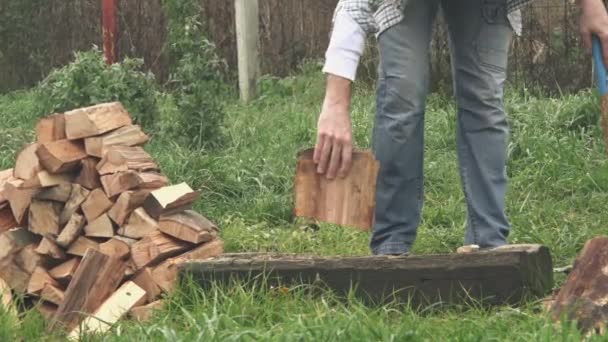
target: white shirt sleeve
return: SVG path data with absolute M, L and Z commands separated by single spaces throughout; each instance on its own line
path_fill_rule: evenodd
M 360 59 L 363 53 L 365 45 L 365 33 L 356 21 L 345 11 L 340 11 L 335 15 L 334 23 L 329 46 L 326 52 L 326 59 L 323 71 L 324 73 L 339 76 L 354 81 L 356 77 L 356 74 Z

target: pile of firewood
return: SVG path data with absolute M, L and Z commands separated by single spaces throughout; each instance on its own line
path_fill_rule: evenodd
M 38 307 L 51 321 L 50 327 L 60 325 L 77 334 L 83 329 L 101 331 L 128 312 L 140 317 L 146 315 L 150 308 L 158 306 L 161 295 L 171 290 L 176 280 L 177 264 L 187 260 L 208 258 L 222 253 L 223 247 L 216 225 L 190 209 L 199 194 L 184 183 L 171 186 L 154 160 L 142 147 L 150 138 L 136 125 L 120 103 L 107 103 L 46 117 L 40 120 L 36 127 L 36 142 L 25 147 L 18 153 L 14 169 L 0 172 L 0 276 L 13 292 L 40 299 Z

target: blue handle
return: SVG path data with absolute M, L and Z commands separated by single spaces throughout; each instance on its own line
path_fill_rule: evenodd
M 608 79 L 606 67 L 603 61 L 603 57 L 602 46 L 601 42 L 598 37 L 594 35 L 593 38 L 593 50 L 594 66 L 595 74 L 597 85 L 599 91 L 602 96 L 608 94 Z

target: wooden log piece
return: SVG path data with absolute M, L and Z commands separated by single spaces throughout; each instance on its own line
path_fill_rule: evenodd
M 59 217 L 62 207 L 61 203 L 51 201 L 33 200 L 30 206 L 29 213 L 29 230 L 33 233 L 43 236 L 51 235 L 52 236 L 56 236 L 60 233 Z
M 121 193 L 112 208 L 108 211 L 108 215 L 118 226 L 122 226 L 131 213 L 137 208 L 143 205 L 145 199 L 148 195 L 150 191 L 137 190 L 139 191 L 128 191 Z
M 159 229 L 159 225 L 157 221 L 150 217 L 142 207 L 141 207 L 132 212 L 125 225 L 124 225 L 118 229 L 117 234 L 126 237 L 134 239 L 140 239 L 149 234 Z
M 75 257 L 68 260 L 53 268 L 49 270 L 49 274 L 55 279 L 59 282 L 64 283 L 69 283 L 72 279 L 74 274 L 80 263 L 80 258 Z
M 102 176 L 101 177 L 101 183 L 104 190 L 107 196 L 111 198 L 115 196 L 119 195 L 124 192 L 135 188 L 139 186 L 142 182 L 141 178 L 140 178 L 138 173 L 134 171 L 128 171 Z
M 85 233 L 85 236 L 89 237 L 100 238 L 111 238 L 114 234 L 114 230 L 113 225 L 107 214 L 103 214 L 87 224 L 84 229 Z
M 21 294 L 27 294 L 28 285 L 30 278 L 30 274 L 26 272 L 17 266 L 14 262 L 12 255 L 8 257 L 0 260 L 0 278 L 4 279 L 12 290 L 16 293 Z
M 0 205 L 0 233 L 7 231 L 14 228 L 18 228 L 20 225 L 15 219 L 13 213 L 9 204 L 5 203 Z
M 49 237 L 43 237 L 36 249 L 37 253 L 51 258 L 57 260 L 65 260 L 66 258 L 65 252 Z
M 52 278 L 45 269 L 41 267 L 37 267 L 32 274 L 28 284 L 27 293 L 30 294 L 39 295 L 40 293 L 47 284 L 54 286 L 59 286 L 55 279 Z
M 13 298 L 11 289 L 7 282 L 4 279 L 0 278 L 0 305 L 5 311 L 13 313 L 17 313 L 16 308 L 13 304 Z
M 62 173 L 71 171 L 78 168 L 82 160 L 87 157 L 82 141 L 59 140 L 58 141 L 42 144 L 37 148 L 36 153 L 44 169 L 50 173 Z
M 70 219 L 58 236 L 56 241 L 58 245 L 64 248 L 68 248 L 77 238 L 80 235 L 85 224 L 85 219 L 82 215 L 75 213 Z
M 122 146 L 118 145 L 110 147 L 97 166 L 98 173 L 102 176 L 119 172 L 124 172 L 130 170 L 139 172 L 148 171 L 154 171 L 159 170 L 158 166 L 152 157 L 140 146 Z
M 72 189 L 72 184 L 68 183 L 58 185 L 54 186 L 44 189 L 33 196 L 35 199 L 42 200 L 54 201 L 58 202 L 65 203 L 69 200 Z
M 148 267 L 145 267 L 138 271 L 132 280 L 136 284 L 146 291 L 146 301 L 149 303 L 153 302 L 161 295 L 162 291 L 160 287 L 156 283 L 153 278 L 152 269 Z
M 91 249 L 94 250 L 99 250 L 99 243 L 96 242 L 83 236 L 80 236 L 72 243 L 67 251 L 68 254 L 78 256 L 84 256 L 87 250 Z
M 73 175 L 69 173 L 52 174 L 45 170 L 41 170 L 34 177 L 27 180 L 21 185 L 21 188 L 28 189 L 37 189 L 57 186 L 58 185 L 65 185 L 70 184 L 73 180 Z
M 67 138 L 71 140 L 86 138 L 99 135 L 124 126 L 132 125 L 132 121 L 129 114 L 119 102 L 106 103 L 84 108 L 74 110 L 65 113 L 66 133 Z
M 130 254 L 130 245 L 126 242 L 121 239 L 117 238 L 111 238 L 111 239 L 99 245 L 101 252 L 107 255 L 115 257 L 121 259 L 126 259 Z
M 39 120 L 36 126 L 36 137 L 38 143 L 46 143 L 66 139 L 65 130 L 65 118 L 63 114 L 53 114 Z
M 16 221 L 20 224 L 25 225 L 27 218 L 27 211 L 30 205 L 33 196 L 37 190 L 25 189 L 20 188 L 23 183 L 23 180 L 12 180 L 5 183 L 4 190 L 4 195 L 10 204 L 11 210 Z
M 131 246 L 131 256 L 138 269 L 148 266 L 165 259 L 179 254 L 191 248 L 191 244 L 173 238 L 158 231 L 156 231 L 142 239 Z
M 145 199 L 143 207 L 151 217 L 157 220 L 159 219 L 161 215 L 168 215 L 185 210 L 190 209 L 194 201 L 199 198 L 199 193 L 193 190 L 185 183 L 181 183 L 181 184 L 165 187 L 151 192 L 149 196 Z
M 9 169 L 1 171 L 0 172 L 0 205 L 5 204 L 3 203 L 8 203 L 8 201 L 4 194 L 4 192 L 5 184 L 9 181 L 14 181 L 18 179 L 13 176 L 14 171 L 12 170 L 14 169 Z
M 49 260 L 36 252 L 37 244 L 33 243 L 24 247 L 18 252 L 14 256 L 14 261 L 16 265 L 27 273 L 32 274 L 37 267 L 41 267 L 45 268 L 49 265 Z
M 130 126 L 125 126 L 115 130 L 99 136 L 87 138 L 85 140 L 85 148 L 88 154 L 102 159 L 103 156 L 111 146 L 119 145 L 126 146 L 135 146 L 144 145 L 150 138 L 142 131 L 140 126 L 136 125 L 132 125 Z
M 51 331 L 59 325 L 63 325 L 69 332 L 76 327 L 84 317 L 83 315 L 94 312 L 118 287 L 123 277 L 125 264 L 117 258 L 113 258 L 93 249 L 89 249 L 83 258 L 76 272 L 65 293 L 65 299 L 58 309 L 54 319 L 49 326 L 49 331 Z
M 65 294 L 61 289 L 56 286 L 47 283 L 41 291 L 40 294 L 40 298 L 45 301 L 56 305 L 60 305 L 64 302 Z
M 37 304 L 36 309 L 41 315 L 44 319 L 49 320 L 51 320 L 54 316 L 55 315 L 57 310 L 57 306 L 51 303 L 45 302 L 41 302 Z
M 39 144 L 34 143 L 26 146 L 18 153 L 15 163 L 14 172 L 13 170 L 14 177 L 16 177 L 23 180 L 27 180 L 34 177 L 40 170 L 41 172 L 42 167 L 36 154 Z
M 163 300 L 158 300 L 151 303 L 145 305 L 132 308 L 129 314 L 130 316 L 140 322 L 145 322 L 150 320 L 153 316 L 153 315 L 164 307 L 165 303 Z
M 0 236 L 0 261 L 18 252 L 23 248 L 27 246 L 32 244 L 36 244 L 40 241 L 39 237 L 31 233 L 28 229 L 24 228 L 16 228 L 3 232 Z
M 93 158 L 89 157 L 82 160 L 81 163 L 81 168 L 79 173 L 74 182 L 90 190 L 92 190 L 101 187 L 100 177 L 97 171 L 96 166 L 99 161 L 97 158 Z
M 77 211 L 83 202 L 85 201 L 89 194 L 89 190 L 77 184 L 73 184 L 72 189 L 69 200 L 66 203 L 59 217 L 59 223 L 61 227 L 66 224 L 70 219 Z
M 81 208 L 88 222 L 90 222 L 96 219 L 106 212 L 115 204 L 111 201 L 109 199 L 101 188 L 99 188 L 90 192 L 86 200 L 82 203 Z
M 198 244 L 209 241 L 215 238 L 219 230 L 216 225 L 203 216 L 191 210 L 187 210 L 182 212 L 161 217 L 159 222 L 160 230 L 166 234 L 174 237 L 183 241 L 186 241 L 194 244 Z
M 159 189 L 168 185 L 170 180 L 162 174 L 155 172 L 143 172 L 139 174 L 141 180 L 141 184 L 139 186 L 140 189 L 146 189 L 151 191 Z

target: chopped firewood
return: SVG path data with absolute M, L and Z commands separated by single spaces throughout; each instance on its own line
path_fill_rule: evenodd
M 84 108 L 73 110 L 65 113 L 66 133 L 67 138 L 71 140 L 86 138 L 99 135 L 124 126 L 132 125 L 132 121 L 128 113 L 121 104 L 117 102 L 106 103 Z
M 104 214 L 99 217 L 86 225 L 84 229 L 85 233 L 85 236 L 89 237 L 102 238 L 111 238 L 114 234 L 114 229 L 112 223 L 107 214 Z
M 7 203 L 3 204 L 0 204 L 0 233 L 20 226 L 18 222 L 15 219 L 12 211 L 10 205 Z
M 117 235 L 112 238 L 115 239 L 116 239 L 121 241 L 125 243 L 129 246 L 130 246 L 137 242 L 138 240 L 135 239 L 122 236 Z
M 27 216 L 26 214 L 30 204 L 33 194 L 35 194 L 36 190 L 24 189 L 19 188 L 23 184 L 23 180 L 13 180 L 5 183 L 4 190 L 4 195 L 9 202 L 14 217 L 17 222 L 21 224 L 25 223 Z
M 34 195 L 35 199 L 43 200 L 47 200 L 65 203 L 69 200 L 72 189 L 72 184 L 68 183 L 64 183 L 59 185 L 47 188 Z
M 138 306 L 131 309 L 130 316 L 138 321 L 143 322 L 150 320 L 155 312 L 161 309 L 165 304 L 163 300 L 158 300 L 142 306 Z
M 14 312 L 15 307 L 13 306 L 13 302 L 12 293 L 11 289 L 7 282 L 4 279 L 0 278 L 0 304 L 2 308 L 6 311 L 11 310 L 9 311 Z
M 140 239 L 156 230 L 160 229 L 159 228 L 158 222 L 150 217 L 143 208 L 140 207 L 133 212 L 129 217 L 126 224 L 119 228 L 117 232 L 119 235 L 135 239 Z
M 85 237 L 80 236 L 72 243 L 67 251 L 68 254 L 73 255 L 80 256 L 84 256 L 88 249 L 99 250 L 99 243 Z
M 54 114 L 43 118 L 39 120 L 36 126 L 36 135 L 38 143 L 46 143 L 64 139 L 66 138 L 65 131 L 65 118 L 63 114 Z
M 36 308 L 41 315 L 47 320 L 51 320 L 54 316 L 55 315 L 57 310 L 57 306 L 53 304 L 46 302 L 40 302 L 36 307 Z
M 134 262 L 138 269 L 151 265 L 157 262 L 176 255 L 192 247 L 191 244 L 173 238 L 156 230 L 131 246 L 131 255 Z
M 118 198 L 112 208 L 108 211 L 108 215 L 117 225 L 122 226 L 127 218 L 134 210 L 142 205 L 145 199 L 148 195 L 150 191 L 137 190 L 139 191 L 127 191 L 122 193 Z
M 89 190 L 88 190 L 81 186 L 73 183 L 72 189 L 69 200 L 66 203 L 60 215 L 59 220 L 59 224 L 62 226 L 66 224 L 84 201 L 85 201 L 89 194 Z
M 144 202 L 144 208 L 149 215 L 157 220 L 162 215 L 168 215 L 191 208 L 193 202 L 199 197 L 199 193 L 192 190 L 185 182 L 177 185 L 164 187 L 160 189 L 151 192 Z
M 34 143 L 28 145 L 19 152 L 17 156 L 13 173 L 15 177 L 19 178 L 23 180 L 27 180 L 34 177 L 41 169 L 41 167 L 38 156 L 35 154 L 40 144 Z
M 10 181 L 14 181 L 18 179 L 13 176 L 13 169 L 6 169 L 8 170 L 0 171 L 0 205 L 1 205 L 8 202 L 7 198 L 5 197 L 4 192 L 5 184 Z
M 169 179 L 165 176 L 159 173 L 155 172 L 143 172 L 139 174 L 141 180 L 141 184 L 139 186 L 140 189 L 156 190 L 166 186 L 169 184 Z
M 125 172 L 121 172 L 119 173 L 101 176 L 101 181 L 103 188 L 106 193 L 108 197 L 113 197 L 120 194 L 124 192 L 135 188 L 139 186 L 142 182 L 140 177 L 138 173 L 134 171 L 127 171 Z
M 81 160 L 87 157 L 82 141 L 59 140 L 58 141 L 41 144 L 36 151 L 36 153 L 44 169 L 51 173 L 61 173 L 71 171 L 79 167 Z
M 54 286 L 59 286 L 56 280 L 51 277 L 45 269 L 41 267 L 37 267 L 32 274 L 28 284 L 27 293 L 32 294 L 38 295 L 47 284 Z
M 137 146 L 145 144 L 150 139 L 141 129 L 139 125 L 132 125 L 130 126 L 126 126 L 102 135 L 88 138 L 85 139 L 85 149 L 89 155 L 101 158 L 111 146 L 119 145 L 126 146 Z
M 116 257 L 120 259 L 124 259 L 130 255 L 130 245 L 126 242 L 121 239 L 115 237 L 105 242 L 100 244 L 100 251 L 105 254 Z
M 122 146 L 119 145 L 110 147 L 97 166 L 97 169 L 100 175 L 104 175 L 131 170 L 140 172 L 147 171 L 154 171 L 159 169 L 158 166 L 152 157 L 140 146 Z
M 182 212 L 166 216 L 162 216 L 159 222 L 160 230 L 166 234 L 187 242 L 198 244 L 212 240 L 217 236 L 218 229 L 216 225 L 203 216 L 191 210 L 187 210 Z
M 45 301 L 48 302 L 58 305 L 59 305 L 64 301 L 65 293 L 61 289 L 56 286 L 47 283 L 44 287 L 40 293 L 40 298 Z
M 17 293 L 21 294 L 25 294 L 27 291 L 28 285 L 30 278 L 30 274 L 26 272 L 17 266 L 11 256 L 0 260 L 0 278 L 4 279 L 8 284 L 11 289 Z
M 110 201 L 102 189 L 98 188 L 90 192 L 86 200 L 82 203 L 81 208 L 88 222 L 91 222 L 105 213 L 112 207 L 114 203 Z
M 158 298 L 162 291 L 160 287 L 154 281 L 152 273 L 152 269 L 148 267 L 143 267 L 145 268 L 140 269 L 133 278 L 132 281 L 142 288 L 146 291 L 146 299 L 148 302 L 152 302 Z
M 66 248 L 80 235 L 85 224 L 85 219 L 81 214 L 74 213 L 66 225 L 61 231 L 56 241 L 59 246 Z
M 152 277 L 157 284 L 164 292 L 169 293 L 174 289 L 178 278 L 178 268 L 180 264 L 192 260 L 203 260 L 217 256 L 223 253 L 224 249 L 224 245 L 222 240 L 218 239 L 204 244 L 191 251 L 165 261 L 153 269 L 152 273 Z
M 137 271 L 137 266 L 136 266 L 131 258 L 128 258 L 126 261 L 126 267 L 124 275 L 125 278 L 131 278 Z
M 74 182 L 90 190 L 92 190 L 101 187 L 100 177 L 97 171 L 96 166 L 99 161 L 97 158 L 93 158 L 89 157 L 82 160 L 80 172 Z
M 66 173 L 56 174 L 52 174 L 45 170 L 41 170 L 34 177 L 26 180 L 21 186 L 21 188 L 28 189 L 35 189 L 51 187 L 62 184 L 66 185 L 72 182 L 73 178 L 72 174 Z
M 99 334 L 107 332 L 113 325 L 131 310 L 146 294 L 144 290 L 133 282 L 127 281 L 115 292 L 91 315 L 84 320 L 79 328 L 77 328 L 69 334 L 69 338 L 77 338 L 84 333 L 94 333 Z
M 72 258 L 57 266 L 49 270 L 49 274 L 55 279 L 60 282 L 65 283 L 70 282 L 74 274 L 80 263 L 80 258 Z
M 0 262 L 4 259 L 17 252 L 23 248 L 31 244 L 35 244 L 39 242 L 39 237 L 31 233 L 28 229 L 24 228 L 17 228 L 6 231 L 0 234 Z
M 44 267 L 48 265 L 48 260 L 41 255 L 36 252 L 37 244 L 33 243 L 22 248 L 14 257 L 14 261 L 16 265 L 27 273 L 32 274 L 36 268 L 40 266 Z
M 49 237 L 43 237 L 36 250 L 37 253 L 43 255 L 47 256 L 53 259 L 60 260 L 64 260 L 66 257 L 65 252 Z
M 88 314 L 93 312 L 101 306 L 119 286 L 124 274 L 125 267 L 125 263 L 119 259 L 111 257 L 93 249 L 89 249 L 83 258 L 76 272 L 65 293 L 65 299 L 59 307 L 54 321 L 50 324 L 49 329 L 51 330 L 59 324 L 63 325 L 69 331 L 78 326 L 84 314 Z
M 61 203 L 51 201 L 33 200 L 30 206 L 29 213 L 29 230 L 36 234 L 44 236 L 49 235 L 56 236 L 60 233 L 59 216 L 62 207 Z

